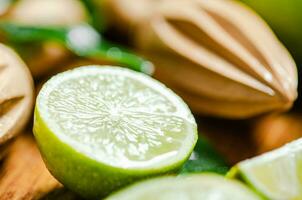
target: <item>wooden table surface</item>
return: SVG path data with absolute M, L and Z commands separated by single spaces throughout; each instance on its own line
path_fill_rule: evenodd
M 292 112 L 281 114 L 277 114 L 255 118 L 250 120 L 227 120 L 210 118 L 198 116 L 196 117 L 199 127 L 199 132 L 208 138 L 211 144 L 216 148 L 218 152 L 222 154 L 230 165 L 234 164 L 239 161 L 262 153 L 280 146 L 289 141 L 299 138 L 302 134 L 302 114 L 296 111 L 296 113 Z M 15 200 L 44 199 L 69 200 L 80 199 L 79 197 L 66 189 L 51 176 L 44 164 L 36 145 L 29 125 L 25 131 L 7 144 L 0 146 L 0 200 Z

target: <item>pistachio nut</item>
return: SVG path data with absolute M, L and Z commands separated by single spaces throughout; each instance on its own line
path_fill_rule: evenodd
M 135 5 L 140 3 L 132 0 L 112 0 L 106 3 L 117 19 L 119 15 L 121 21 L 128 21 L 128 29 L 123 31 L 129 33 L 136 48 L 156 64 L 159 79 L 170 86 L 186 100 L 195 113 L 231 118 L 245 118 L 269 112 L 286 110 L 290 108 L 297 95 L 297 73 L 296 66 L 291 56 L 264 21 L 250 9 L 237 1 L 225 0 L 149 0 L 149 5 L 145 7 L 147 0 L 142 1 L 141 6 Z M 146 9 L 152 4 L 150 11 L 144 12 L 137 8 Z M 127 5 L 127 9 L 122 9 L 122 5 Z M 133 10 L 137 11 L 133 18 Z
M 0 111 L 0 145 L 6 141 L 14 136 L 21 131 L 30 117 L 32 112 L 34 92 L 34 86 L 32 78 L 30 73 L 27 67 L 15 52 L 4 45 L 0 44 Z

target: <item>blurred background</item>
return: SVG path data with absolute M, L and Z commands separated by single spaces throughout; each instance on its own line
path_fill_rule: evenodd
M 26 64 L 31 72 L 37 93 L 43 83 L 53 75 L 72 68 L 88 64 L 119 65 L 150 75 L 169 86 L 188 103 L 198 122 L 200 133 L 226 161 L 230 166 L 242 160 L 276 148 L 302 136 L 302 114 L 301 99 L 296 97 L 295 81 L 301 72 L 302 56 L 302 28 L 300 24 L 302 20 L 302 0 L 244 0 L 240 1 L 218 0 L 139 0 L 0 0 L 0 42 L 14 49 Z M 0 194 L 5 194 L 8 199 L 28 199 L 44 197 L 44 199 L 73 199 L 78 198 L 62 188 L 47 172 L 31 137 L 31 123 L 20 136 L 0 146 L 2 160 L 0 174 Z M 270 96 L 249 82 L 254 81 L 277 91 L 275 96 Z M 254 60 L 265 63 L 261 66 L 253 65 L 244 54 L 245 50 L 252 55 Z M 270 81 L 263 79 L 262 69 L 266 69 L 273 75 Z M 283 46 L 283 44 L 293 57 L 299 74 L 295 77 L 296 68 Z M 274 72 L 287 67 L 291 68 L 282 76 Z M 284 88 L 282 84 L 288 79 L 293 82 L 290 88 Z M 274 59 L 279 60 L 270 64 L 269 61 Z M 265 52 L 275 52 L 269 55 Z

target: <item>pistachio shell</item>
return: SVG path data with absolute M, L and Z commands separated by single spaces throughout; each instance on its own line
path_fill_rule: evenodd
M 1 44 L 0 45 L 0 110 L 0 144 L 6 141 L 10 138 L 19 133 L 24 126 L 28 120 L 31 114 L 33 103 L 34 87 L 32 78 L 28 69 L 18 56 L 10 49 Z
M 16 22 L 28 25 L 40 25 L 57 26 L 76 25 L 88 19 L 87 14 L 83 6 L 80 1 L 76 0 L 32 0 L 19 0 L 11 10 L 8 14 L 7 18 Z
M 297 95 L 297 73 L 295 64 L 292 58 L 284 47 L 278 40 L 266 23 L 252 11 L 238 2 L 227 0 L 159 0 L 152 9 L 152 14 L 140 18 L 139 22 L 129 15 L 128 19 L 130 24 L 135 24 L 131 32 L 135 46 L 155 63 L 160 74 L 165 72 L 166 76 L 161 75 L 159 79 L 178 91 L 184 98 L 195 112 L 205 114 L 233 118 L 245 118 L 267 112 L 283 110 L 290 108 Z M 113 0 L 110 6 L 115 8 L 117 14 L 120 7 Z M 116 2 L 124 1 L 128 0 L 116 0 Z

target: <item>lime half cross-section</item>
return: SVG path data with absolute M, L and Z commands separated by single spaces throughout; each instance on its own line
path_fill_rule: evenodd
M 211 174 L 196 174 L 194 175 L 183 176 L 175 177 L 164 177 L 152 179 L 135 184 L 112 195 L 105 200 L 262 200 L 256 194 L 247 187 L 241 183 L 237 181 L 224 178 L 223 176 Z
M 85 197 L 101 197 L 122 186 L 133 181 L 144 177 L 176 171 L 186 160 L 190 155 L 197 139 L 197 127 L 194 119 L 187 105 L 173 92 L 157 81 L 143 74 L 118 67 L 111 67 L 90 66 L 79 68 L 62 73 L 50 79 L 42 88 L 37 98 L 35 113 L 34 133 L 43 157 L 50 172 L 61 182 L 66 186 Z
M 272 151 L 251 159 L 243 161 L 236 165 L 228 174 L 229 177 L 238 177 L 242 179 L 252 186 L 256 190 L 268 199 L 279 200 L 302 200 L 302 139 L 299 139 L 280 148 Z

